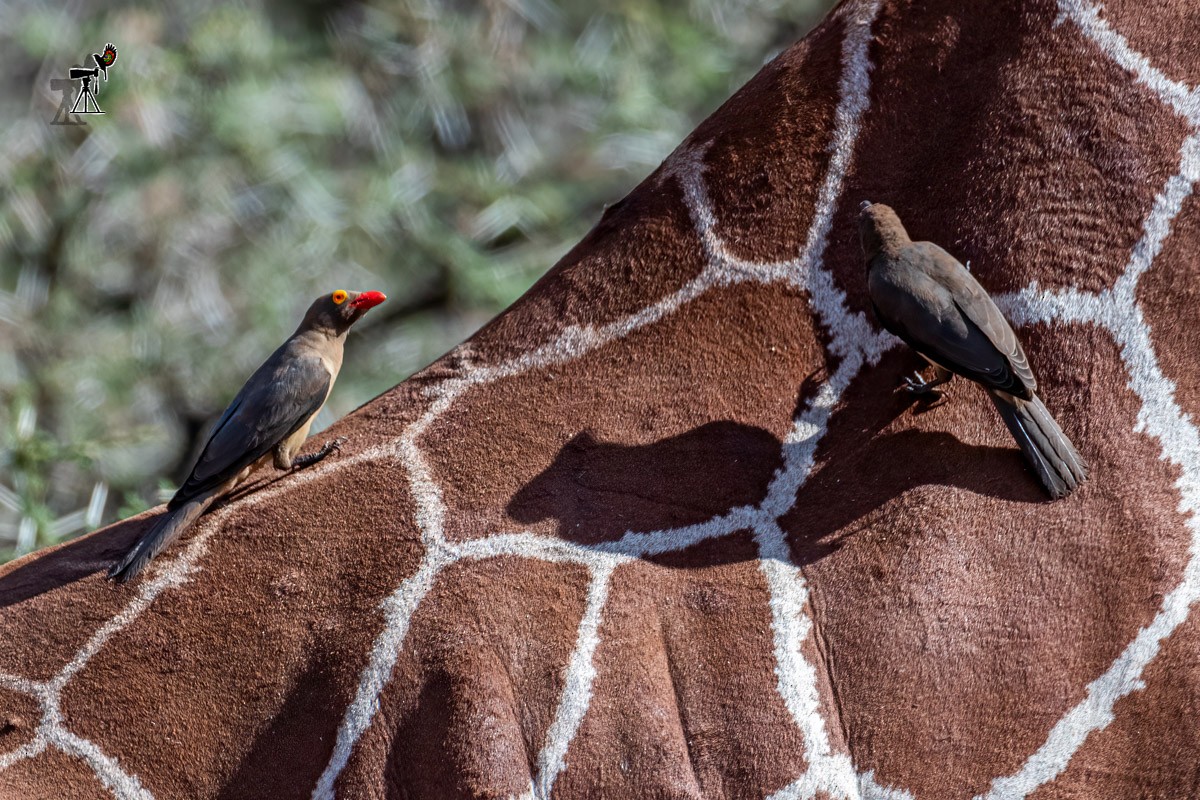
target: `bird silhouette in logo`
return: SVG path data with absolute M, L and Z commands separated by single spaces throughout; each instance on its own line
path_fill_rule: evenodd
M 103 54 L 93 53 L 92 57 L 99 69 L 103 74 L 104 80 L 107 81 L 107 71 L 115 62 L 117 58 L 117 51 L 113 43 L 107 43 L 104 50 Z

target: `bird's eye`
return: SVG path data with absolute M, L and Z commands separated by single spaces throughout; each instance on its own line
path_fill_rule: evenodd
M 332 294 L 331 298 L 334 303 L 338 305 L 342 304 L 347 298 L 347 292 L 344 290 L 337 290 Z

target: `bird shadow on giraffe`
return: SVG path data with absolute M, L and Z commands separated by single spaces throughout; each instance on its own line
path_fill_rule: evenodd
M 918 365 L 910 354 L 887 356 L 879 366 L 865 368 L 847 389 L 820 442 L 814 467 L 782 520 L 796 564 L 810 563 L 835 551 L 857 522 L 893 498 L 926 485 L 940 485 L 1014 502 L 1047 501 L 1016 448 L 966 444 L 940 425 L 939 412 L 975 390 L 963 380 L 949 387 L 944 398 L 922 398 L 894 390 Z M 784 465 L 783 444 L 777 436 L 757 426 L 725 420 L 707 423 L 686 432 L 651 443 L 631 445 L 600 441 L 587 430 L 576 435 L 560 449 L 550 466 L 523 485 L 511 498 L 505 510 L 514 521 L 529 525 L 555 518 L 559 537 L 585 546 L 615 542 L 628 532 L 664 531 L 703 523 L 738 507 L 761 504 L 773 478 Z M 821 382 L 822 369 L 804 379 L 796 414 L 802 413 Z M 716 562 L 745 560 L 745 548 L 707 548 Z M 683 563 L 670 556 L 649 556 L 654 562 Z
M 598 545 L 620 539 L 627 531 L 653 531 L 700 524 L 733 508 L 760 502 L 774 472 L 782 466 L 781 443 L 774 434 L 755 426 L 725 420 L 710 422 L 677 435 L 646 444 L 629 445 L 598 440 L 589 430 L 578 433 L 561 447 L 550 466 L 527 482 L 513 495 L 505 510 L 510 518 L 522 524 L 532 524 L 557 518 L 559 537 L 583 545 Z
M 979 414 L 968 406 L 978 403 L 987 422 L 1008 438 L 1002 422 L 992 410 L 985 394 L 963 379 L 950 382 L 935 395 L 916 395 L 899 389 L 905 378 L 926 364 L 909 352 L 892 352 L 877 365 L 864 367 L 850 384 L 830 418 L 816 452 L 813 469 L 797 493 L 793 505 L 778 521 L 788 538 L 793 560 L 799 564 L 811 563 L 832 552 L 864 525 L 870 514 L 893 499 L 927 486 L 945 487 L 1009 502 L 1050 503 L 1016 447 L 967 444 L 952 432 Z

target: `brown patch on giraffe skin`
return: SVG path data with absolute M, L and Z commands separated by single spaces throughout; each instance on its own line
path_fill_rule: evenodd
M 223 517 L 206 521 L 220 526 L 185 590 L 166 591 L 130 625 L 114 635 L 64 689 L 61 708 L 67 727 L 96 743 L 127 770 L 140 775 L 155 796 L 207 797 L 294 796 L 300 784 L 310 791 L 329 758 L 340 718 L 357 688 L 362 655 L 368 651 L 383 622 L 379 607 L 401 578 L 412 573 L 423 554 L 414 530 L 404 474 L 387 460 L 357 465 L 353 471 L 355 492 L 344 499 L 322 478 L 291 489 L 267 502 L 248 499 Z M 360 532 L 369 530 L 388 531 L 388 547 Z M 142 733 L 147 726 L 157 733 L 151 748 Z M 116 590 L 128 597 L 138 585 Z
M 0 687 L 0 759 L 32 741 L 42 718 L 42 708 L 40 702 L 30 695 Z
M 1157 611 L 1161 595 L 1179 582 L 1190 542 L 1174 487 L 1178 471 L 1162 460 L 1157 442 L 1135 431 L 1140 402 L 1126 386 L 1127 375 L 1109 333 L 1089 325 L 1053 325 L 1019 329 L 1048 405 L 1091 466 L 1091 478 L 1072 498 L 1048 502 L 983 392 L 960 378 L 950 385 L 945 403 L 916 415 L 891 391 L 917 363 L 911 353 L 895 351 L 852 383 L 823 440 L 814 472 L 781 522 L 810 583 L 817 632 L 824 641 L 856 767 L 875 771 L 879 783 L 907 788 L 916 796 L 968 796 L 985 791 L 993 777 L 1013 773 L 1042 743 L 1063 714 L 1083 699 L 1088 684 L 1105 671 Z
M 756 559 L 757 551 L 749 534 L 745 532 L 700 544 L 669 557 L 622 566 L 613 574 L 596 656 L 592 703 L 566 756 L 566 767 L 555 787 L 555 796 L 698 798 L 702 797 L 749 798 L 782 788 L 805 771 L 804 743 L 775 688 L 773 641 L 767 589 Z
M 542 747 L 562 693 L 564 674 L 584 611 L 589 577 L 586 567 L 504 556 L 482 561 L 461 561 L 444 569 L 414 616 L 392 677 L 380 700 L 380 721 L 366 732 L 337 785 L 338 797 L 370 796 L 380 785 L 378 762 L 386 763 L 385 784 L 406 798 L 506 797 L 528 790 L 534 761 Z
M 450 539 L 474 538 L 501 530 L 533 529 L 585 542 L 616 539 L 627 530 L 647 530 L 699 522 L 736 506 L 760 502 L 779 459 L 779 441 L 790 428 L 794 399 L 806 377 L 823 361 L 803 295 L 786 285 L 754 286 L 745 284 L 713 290 L 656 324 L 564 365 L 534 371 L 470 390 L 429 429 L 419 442 L 426 452 L 441 454 L 432 461 L 447 506 L 446 533 Z M 717 340 L 696 338 L 696 327 L 716 317 L 729 325 Z M 687 398 L 686 402 L 662 403 L 662 397 Z M 558 516 L 558 528 L 545 520 Z
M 1200 30 L 1200 7 L 1190 3 L 1174 3 L 1161 0 L 1106 0 L 1101 7 L 1101 17 L 1137 51 L 1143 54 L 1151 64 L 1164 73 L 1168 78 L 1194 87 L 1200 83 L 1200 65 L 1196 62 L 1192 36 L 1180 34 Z
M 844 24 L 832 19 L 812 33 L 802 44 L 783 53 L 760 72 L 757 78 L 732 97 L 709 121 L 700 125 L 683 148 L 707 148 L 704 160 L 707 173 L 721 176 L 720 181 L 706 181 L 716 220 L 715 230 L 733 255 L 760 263 L 796 259 L 806 241 L 816 201 L 828 167 L 830 139 L 838 98 L 838 84 L 825 78 L 839 72 Z
M 1200 209 L 1200 201 L 1193 195 L 1186 199 L 1161 252 L 1150 269 L 1138 281 L 1138 299 L 1163 374 L 1177 385 L 1175 399 L 1194 422 L 1200 419 L 1200 332 Z
M 1029 10 L 1010 3 L 988 3 L 951 18 L 931 6 L 882 12 L 871 53 L 873 63 L 871 101 L 832 228 L 827 260 L 853 309 L 868 311 L 865 264 L 857 233 L 859 201 L 883 202 L 894 207 L 913 239 L 935 242 L 965 263 L 990 292 L 1016 291 L 1035 279 L 1044 289 L 1071 285 L 1095 292 L 1111 286 L 1124 267 L 1156 195 L 1178 167 L 1179 149 L 1188 132 L 1186 123 L 1106 56 L 1069 23 L 1053 27 L 1054 9 Z M 1022 35 L 995 36 L 1006 27 Z
M 53 748 L 48 748 L 33 759 L 25 759 L 0 772 L 0 798 L 7 800 L 60 800 L 80 798 L 103 798 L 112 796 L 85 762 L 80 759 Z
M 516 303 L 476 333 L 465 346 L 474 360 L 493 365 L 553 341 L 569 325 L 599 326 L 622 319 L 673 293 L 702 272 L 706 265 L 696 228 L 687 208 L 679 180 L 664 177 L 661 167 L 620 201 L 609 207 L 593 229 Z
M 1118 700 L 1113 709 L 1115 719 L 1102 729 L 1091 733 L 1070 761 L 1064 773 L 1032 796 L 1038 800 L 1079 800 L 1097 797 L 1196 797 L 1200 782 L 1200 726 L 1195 725 L 1200 709 L 1200 628 L 1194 607 L 1190 616 L 1161 645 L 1161 649 L 1142 674 L 1144 687 Z M 1162 603 L 1163 591 L 1139 599 L 1148 604 Z M 1113 765 L 1138 765 L 1134 770 L 1118 769 Z M 1173 787 L 1169 793 L 1164 793 L 1163 787 Z

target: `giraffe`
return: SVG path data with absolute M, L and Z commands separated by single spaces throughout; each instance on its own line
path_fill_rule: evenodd
M 1190 21 L 1185 3 L 1097 5 L 1085 0 L 983 4 L 848 0 L 714 113 L 514 306 L 448 355 L 342 421 L 332 433 L 349 437 L 342 458 L 267 483 L 214 511 L 141 582 L 117 590 L 102 581 L 102 566 L 148 523 L 146 514 L 0 569 L 0 797 L 574 797 L 971 798 L 1189 796 L 1200 785 L 1199 730 L 1188 713 L 1200 704 L 1200 634 L 1191 609 L 1200 592 L 1200 393 L 1195 256 L 1200 230 L 1192 189 L 1200 175 L 1200 65 L 1178 35 Z M 864 197 L 897 207 L 915 237 L 940 242 L 966 262 L 1019 328 L 1050 406 L 1093 467 L 1093 479 L 1070 500 L 1047 503 L 981 393 L 951 389 L 949 403 L 919 408 L 891 392 L 915 362 L 869 315 L 854 215 Z

